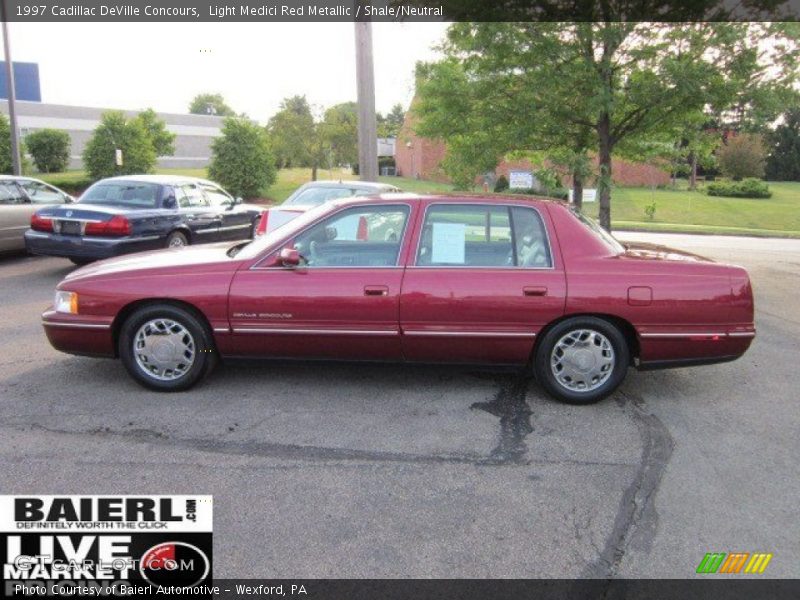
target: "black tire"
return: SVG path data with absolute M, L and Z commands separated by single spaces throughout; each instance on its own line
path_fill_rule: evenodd
M 74 264 L 78 266 L 84 266 L 93 262 L 94 262 L 94 259 L 88 258 L 69 258 L 70 261 Z
M 181 247 L 188 246 L 190 242 L 187 235 L 185 233 L 178 231 L 173 231 L 167 236 L 165 244 L 167 248 L 174 247 Z
M 187 390 L 193 386 L 212 371 L 218 360 L 216 350 L 213 343 L 213 337 L 207 325 L 190 311 L 180 307 L 168 304 L 155 304 L 143 307 L 130 315 L 122 325 L 119 338 L 119 355 L 128 373 L 139 383 L 145 387 L 153 390 L 169 392 Z M 142 353 L 137 353 L 135 346 L 137 333 L 146 323 L 163 318 L 179 325 L 191 336 L 193 344 L 193 361 L 183 374 L 168 380 L 160 379 L 140 365 L 137 355 L 141 357 Z
M 538 341 L 533 361 L 533 369 L 536 379 L 549 395 L 560 401 L 570 404 L 581 405 L 596 403 L 611 394 L 624 380 L 630 361 L 630 352 L 625 337 L 615 325 L 601 318 L 584 316 L 570 318 L 548 329 Z M 582 330 L 599 333 L 607 340 L 613 350 L 613 366 L 598 376 L 598 387 L 584 390 L 570 389 L 569 384 L 578 385 L 582 382 L 575 380 L 565 383 L 560 382 L 550 364 L 556 346 L 563 337 L 578 330 Z M 587 342 L 593 348 L 600 351 L 598 344 L 602 341 L 594 335 L 598 343 L 593 346 Z

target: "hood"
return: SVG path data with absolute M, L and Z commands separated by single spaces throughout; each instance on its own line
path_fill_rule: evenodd
M 620 256 L 624 258 L 638 260 L 648 260 L 680 262 L 691 262 L 714 263 L 715 261 L 699 255 L 655 244 L 636 242 L 627 242 L 622 244 L 624 245 L 626 252 Z
M 157 271 L 163 272 L 174 269 L 180 273 L 187 274 L 191 271 L 198 272 L 207 267 L 218 271 L 221 265 L 226 269 L 235 270 L 241 262 L 228 256 L 227 251 L 232 247 L 240 243 L 223 242 L 218 243 L 159 250 L 130 254 L 93 263 L 72 272 L 65 277 L 65 281 L 110 275 L 140 275 Z

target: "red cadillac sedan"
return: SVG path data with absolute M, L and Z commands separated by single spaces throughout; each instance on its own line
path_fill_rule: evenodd
M 162 250 L 103 261 L 74 271 L 58 285 L 53 307 L 42 315 L 46 335 L 55 349 L 76 354 L 121 358 L 131 377 L 149 388 L 165 391 L 187 390 L 210 372 L 221 357 L 255 357 L 515 365 L 531 371 L 549 394 L 568 403 L 587 404 L 605 397 L 621 384 L 630 365 L 645 369 L 704 364 L 734 360 L 746 351 L 755 335 L 753 294 L 746 270 L 661 246 L 620 243 L 590 220 L 556 201 L 485 197 L 425 197 L 387 193 L 378 197 L 344 199 L 317 207 L 256 241 Z

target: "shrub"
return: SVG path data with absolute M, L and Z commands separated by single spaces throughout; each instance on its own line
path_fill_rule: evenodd
M 657 206 L 655 200 L 650 204 L 645 206 L 644 210 L 646 218 L 651 221 L 653 221 L 656 213 Z
M 65 171 L 69 161 L 71 141 L 68 132 L 52 129 L 43 129 L 31 133 L 26 136 L 25 141 L 28 150 L 38 171 L 44 173 Z
M 158 117 L 157 113 L 152 108 L 148 108 L 137 115 L 134 119 L 138 120 L 147 132 L 153 146 L 156 156 L 172 156 L 175 152 L 175 148 L 174 143 L 177 135 L 167 130 L 166 122 Z
M 497 179 L 494 186 L 494 192 L 499 193 L 508 190 L 509 186 L 509 181 L 504 175 L 500 175 Z
M 150 135 L 139 119 L 127 119 L 121 111 L 110 111 L 103 114 L 100 125 L 96 128 L 83 153 L 84 164 L 91 177 L 95 180 L 113 176 L 151 172 L 156 162 L 156 154 Z M 121 149 L 123 154 L 122 167 L 116 164 L 116 148 Z
M 721 172 L 726 176 L 736 181 L 749 177 L 760 178 L 764 176 L 766 153 L 761 136 L 752 134 L 740 134 L 728 139 L 727 143 L 719 148 L 717 156 Z
M 254 198 L 274 183 L 277 177 L 276 162 L 268 141 L 267 133 L 263 128 L 246 119 L 230 117 L 224 121 L 222 136 L 215 139 L 212 144 L 212 159 L 209 168 L 209 177 L 228 189 L 232 194 L 246 198 Z
M 772 194 L 767 183 L 758 179 L 752 178 L 747 178 L 740 182 L 730 181 L 721 181 L 708 184 L 706 187 L 707 195 L 714 196 L 749 198 L 770 198 Z
M 5 114 L 0 113 L 0 173 L 5 174 L 12 174 L 13 170 L 13 163 L 11 155 L 11 131 L 9 121 Z M 24 174 L 28 171 L 29 163 L 25 156 L 26 150 L 26 145 L 20 140 L 21 169 Z
M 61 175 L 47 176 L 45 179 L 47 183 L 57 187 L 68 193 L 76 196 L 81 194 L 90 186 L 94 183 L 94 180 L 88 176 L 77 178 L 75 176 L 68 174 Z

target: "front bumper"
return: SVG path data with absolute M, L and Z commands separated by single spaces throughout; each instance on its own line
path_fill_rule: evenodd
M 48 340 L 55 349 L 66 353 L 90 356 L 114 357 L 116 353 L 112 328 L 113 320 L 109 318 L 91 317 L 58 313 L 53 310 L 49 310 L 42 314 L 42 323 Z
M 160 236 L 110 238 L 71 236 L 27 230 L 24 235 L 27 252 L 34 254 L 69 258 L 98 260 L 136 252 L 157 249 L 164 246 Z

